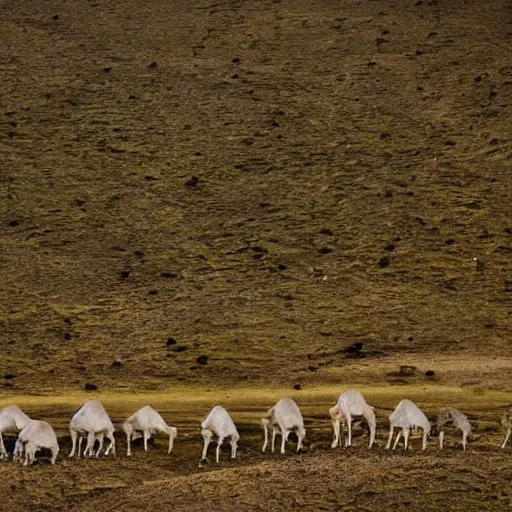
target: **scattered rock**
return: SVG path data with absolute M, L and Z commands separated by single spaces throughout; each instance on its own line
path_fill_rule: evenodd
M 312 372 L 316 372 L 318 369 L 318 367 L 314 366 L 308 366 L 308 371 Z
M 155 289 L 151 289 L 148 291 L 148 295 L 154 295 L 158 294 L 158 291 Z
M 14 220 L 9 221 L 9 223 L 8 223 L 10 227 L 16 227 L 20 225 L 20 222 L 18 220 L 12 219 Z
M 425 373 L 425 376 L 428 377 L 434 377 L 435 375 L 435 371 L 431 370 L 427 370 Z
M 384 256 L 379 260 L 378 264 L 380 268 L 385 268 L 389 266 L 390 264 L 390 259 L 388 256 Z
M 179 353 L 186 351 L 189 348 L 186 346 L 177 346 L 175 347 L 174 347 L 173 351 Z
M 201 365 L 207 365 L 208 363 L 208 356 L 204 355 L 200 355 L 202 356 L 197 357 L 196 362 Z
M 67 332 L 64 335 L 64 339 L 68 341 L 72 339 L 72 337 L 71 333 Z
M 299 384 L 294 384 L 293 387 L 294 390 L 301 390 L 301 385 Z
M 455 244 L 455 239 L 451 238 L 447 239 L 445 241 L 446 246 L 447 245 L 451 245 Z
M 172 337 L 169 337 L 166 342 L 166 345 L 169 346 L 176 345 L 177 343 L 176 339 Z
M 327 247 L 323 247 L 319 249 L 319 253 L 323 255 L 329 254 L 333 252 L 332 248 Z
M 197 186 L 199 183 L 199 178 L 195 177 L 197 176 L 192 176 L 185 184 L 185 186 L 189 188 L 193 188 Z
M 86 383 L 84 386 L 84 390 L 87 391 L 95 391 L 99 388 L 95 385 L 90 383 Z
M 320 234 L 326 235 L 329 236 L 333 236 L 333 232 L 332 230 L 328 228 L 325 228 L 320 230 Z
M 232 61 L 232 63 L 236 64 L 240 63 L 240 59 L 236 57 L 237 58 L 233 58 Z
M 9 373 L 4 375 L 4 379 L 9 380 L 10 380 L 16 377 L 16 375 L 11 373 Z
M 129 278 L 131 271 L 129 270 L 125 270 L 120 272 L 120 276 L 122 279 L 126 279 Z
M 277 268 L 282 271 L 286 270 L 287 268 L 287 266 L 283 264 L 278 264 Z
M 149 65 L 148 67 L 150 68 L 154 68 L 153 69 L 158 67 L 158 65 L 156 61 L 152 61 Z
M 168 279 L 175 278 L 179 276 L 175 273 L 165 272 L 161 272 L 160 275 L 161 278 Z
M 384 248 L 385 251 L 391 252 L 395 250 L 396 246 L 392 243 L 388 243 Z
M 366 353 L 364 352 L 363 351 L 363 343 L 361 342 L 357 342 L 353 344 L 344 349 L 345 358 L 349 358 L 358 359 L 366 357 Z
M 118 368 L 122 366 L 122 362 L 118 360 L 116 360 L 112 362 L 111 366 L 115 368 Z

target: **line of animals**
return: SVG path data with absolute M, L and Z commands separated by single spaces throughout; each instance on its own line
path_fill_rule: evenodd
M 49 423 L 31 419 L 15 404 L 0 410 L 0 457 L 4 459 L 9 457 L 4 445 L 2 433 L 12 431 L 18 432 L 12 459 L 23 462 L 26 467 L 34 462 L 36 452 L 43 448 L 51 450 L 51 464 L 55 462 L 60 449 L 55 432 Z M 83 456 L 99 456 L 102 450 L 105 436 L 110 442 L 103 454 L 115 453 L 114 426 L 102 404 L 96 400 L 88 400 L 72 417 L 69 428 L 73 447 L 68 457 L 80 456 L 83 439 L 87 440 Z M 375 441 L 376 423 L 374 408 L 368 405 L 358 390 L 347 390 L 341 394 L 335 406 L 329 409 L 334 437 L 331 447 L 341 446 L 346 426 L 349 434 L 345 441 L 345 447 L 352 445 L 352 417 L 361 417 L 365 419 L 370 431 L 369 449 Z M 281 453 L 285 454 L 285 445 L 291 432 L 295 433 L 298 440 L 297 451 L 301 450 L 306 433 L 302 415 L 296 403 L 291 398 L 281 398 L 266 414 L 261 420 L 264 431 L 263 453 L 267 447 L 271 433 L 271 451 L 274 452 L 276 436 L 281 435 Z M 397 447 L 402 436 L 404 440 L 404 449 L 408 449 L 410 431 L 422 429 L 422 449 L 425 450 L 432 425 L 425 415 L 411 400 L 403 399 L 389 417 L 390 429 L 386 449 L 391 447 L 395 429 L 399 429 L 394 440 L 393 449 Z M 159 413 L 150 406 L 144 406 L 127 419 L 122 425 L 127 441 L 127 455 L 131 456 L 131 441 L 143 437 L 144 449 L 147 450 L 148 440 L 155 432 L 169 436 L 168 454 L 172 451 L 177 429 L 168 425 Z M 229 438 L 231 449 L 231 458 L 236 458 L 237 447 L 240 437 L 232 418 L 223 406 L 215 406 L 201 424 L 201 431 L 204 441 L 202 460 L 206 459 L 208 447 L 213 438 L 217 436 L 216 462 L 219 463 L 220 449 L 223 441 Z M 456 408 L 440 408 L 437 422 L 440 450 L 443 446 L 445 426 L 454 426 L 462 431 L 462 448 L 466 450 L 467 440 L 471 433 L 471 425 L 466 416 Z M 512 430 L 512 409 L 503 414 L 501 425 L 507 429 L 501 448 L 505 447 Z M 98 446 L 95 452 L 96 441 Z

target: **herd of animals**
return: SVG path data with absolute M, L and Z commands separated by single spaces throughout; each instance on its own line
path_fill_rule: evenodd
M 18 433 L 13 453 L 13 460 L 23 462 L 26 467 L 34 462 L 36 452 L 43 448 L 51 450 L 51 464 L 55 463 L 59 450 L 56 434 L 51 425 L 44 421 L 32 420 L 17 405 L 10 405 L 0 411 L 0 457 L 5 459 L 9 457 L 1 434 L 14 431 Z M 72 417 L 69 428 L 73 447 L 68 456 L 99 456 L 103 449 L 105 436 L 110 442 L 103 454 L 115 453 L 114 426 L 102 404 L 96 400 L 88 400 Z M 335 406 L 329 409 L 334 435 L 332 449 L 341 446 L 345 428 L 349 431 L 344 447 L 352 445 L 352 421 L 354 417 L 364 417 L 370 432 L 369 449 L 375 441 L 376 423 L 374 408 L 368 405 L 358 390 L 347 390 L 341 394 Z M 285 446 L 292 431 L 298 438 L 297 451 L 301 450 L 306 433 L 303 418 L 298 405 L 290 398 L 281 398 L 261 419 L 264 432 L 263 452 L 267 447 L 271 433 L 271 451 L 274 452 L 276 436 L 281 435 L 281 453 L 285 454 Z M 390 429 L 386 449 L 397 447 L 402 436 L 404 440 L 404 449 L 408 448 L 410 431 L 422 429 L 422 450 L 426 448 L 428 437 L 431 431 L 431 424 L 424 413 L 411 400 L 403 399 L 389 417 Z M 131 455 L 131 441 L 143 437 L 145 451 L 149 438 L 157 432 L 169 437 L 168 454 L 172 451 L 177 429 L 168 425 L 159 413 L 150 406 L 145 406 L 130 416 L 122 425 L 127 441 L 127 455 Z M 202 460 L 206 459 L 208 447 L 213 438 L 217 436 L 216 462 L 219 463 L 220 449 L 223 441 L 229 438 L 231 449 L 231 458 L 236 458 L 237 447 L 240 437 L 234 422 L 225 408 L 219 405 L 213 408 L 201 425 L 201 431 L 204 441 Z M 466 449 L 468 437 L 471 433 L 471 425 L 466 416 L 457 409 L 449 407 L 440 409 L 437 421 L 440 448 L 443 448 L 444 426 L 454 426 L 462 431 L 462 448 Z M 505 447 L 512 430 L 512 409 L 503 414 L 501 422 L 503 427 L 507 429 L 501 448 Z M 82 454 L 81 447 L 85 437 L 87 442 Z M 394 429 L 398 430 L 393 443 Z

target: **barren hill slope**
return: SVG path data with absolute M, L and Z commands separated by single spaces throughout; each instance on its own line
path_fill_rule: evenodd
M 0 173 L 1 177 L 0 286 L 0 385 L 22 391 L 80 388 L 87 382 L 106 388 L 156 388 L 183 382 L 222 385 L 243 379 L 248 383 L 299 383 L 380 376 L 403 361 L 422 362 L 424 370 L 447 357 L 446 370 L 463 361 L 459 384 L 477 373 L 483 358 L 498 361 L 477 378 L 490 379 L 499 367 L 504 383 L 511 373 L 507 360 L 512 318 L 512 159 L 512 10 L 509 2 L 451 1 L 234 1 L 90 0 L 79 2 L 22 0 L 0 6 Z M 349 354 L 363 359 L 346 358 L 345 348 L 359 342 L 363 349 Z

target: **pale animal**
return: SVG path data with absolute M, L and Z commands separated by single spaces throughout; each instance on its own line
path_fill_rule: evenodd
M 103 406 L 99 401 L 93 400 L 89 400 L 76 412 L 71 421 L 69 427 L 72 443 L 72 449 L 68 457 L 73 457 L 77 447 L 77 438 L 78 444 L 77 456 L 80 457 L 81 442 L 83 436 L 87 436 L 87 443 L 83 455 L 91 457 L 94 453 L 94 444 L 97 439 L 99 442 L 99 447 L 94 456 L 98 457 L 103 447 L 103 443 L 105 435 L 110 441 L 110 445 L 105 449 L 105 456 L 111 452 L 115 454 L 114 426 Z
M 369 406 L 359 391 L 355 390 L 347 390 L 341 394 L 335 406 L 328 410 L 332 420 L 334 434 L 334 438 L 331 447 L 334 448 L 339 444 L 341 446 L 343 434 L 343 424 L 346 423 L 348 427 L 348 438 L 345 443 L 345 446 L 352 446 L 352 421 L 353 417 L 363 417 L 366 421 L 370 431 L 369 448 L 371 448 L 375 440 L 376 426 L 376 419 L 373 407 Z
M 31 420 L 20 432 L 17 439 L 14 451 L 14 460 L 20 460 L 23 453 L 25 453 L 24 465 L 27 466 L 33 464 L 36 452 L 41 448 L 45 448 L 50 450 L 52 454 L 51 459 L 51 464 L 55 464 L 56 459 L 59 451 L 59 447 L 55 432 L 49 423 L 37 420 Z
M 404 399 L 398 405 L 389 418 L 390 424 L 390 431 L 386 449 L 390 449 L 394 430 L 396 428 L 402 429 L 398 433 L 394 442 L 393 449 L 397 447 L 401 434 L 404 438 L 404 450 L 408 447 L 409 436 L 411 430 L 421 429 L 423 433 L 422 449 L 425 450 L 427 443 L 427 437 L 430 433 L 431 429 L 431 424 L 423 412 L 410 400 Z
M 501 446 L 501 449 L 504 449 L 510 437 L 512 429 L 512 408 L 511 408 L 506 411 L 502 414 L 501 424 L 504 429 L 506 429 L 506 432 L 504 440 Z
M 466 416 L 461 412 L 454 408 L 448 407 L 440 409 L 437 421 L 437 427 L 439 435 L 439 441 L 440 449 L 443 450 L 443 445 L 445 433 L 443 427 L 452 425 L 462 431 L 462 442 L 463 450 L 466 451 L 467 439 L 471 434 L 471 425 Z
M 272 431 L 271 451 L 274 452 L 275 448 L 275 439 L 277 434 L 281 434 L 281 454 L 285 454 L 285 445 L 291 432 L 295 432 L 298 439 L 297 452 L 302 448 L 304 439 L 306 435 L 302 414 L 295 401 L 290 398 L 282 398 L 268 411 L 265 417 L 261 419 L 264 430 L 264 443 L 262 449 L 264 453 L 268 444 L 268 439 L 269 431 Z
M 123 423 L 122 428 L 127 437 L 127 455 L 131 456 L 131 441 L 142 436 L 144 440 L 144 450 L 147 451 L 147 443 L 149 438 L 156 432 L 169 436 L 168 454 L 172 451 L 175 438 L 177 437 L 177 429 L 168 425 L 158 412 L 148 405 L 143 407 L 133 414 Z
M 223 406 L 215 406 L 210 412 L 206 419 L 201 424 L 202 431 L 201 432 L 204 440 L 204 444 L 202 456 L 202 460 L 206 460 L 207 449 L 214 435 L 218 437 L 216 452 L 216 462 L 219 463 L 220 448 L 225 438 L 230 438 L 231 450 L 231 459 L 236 458 L 237 446 L 240 437 L 233 421 L 229 414 Z
M 7 458 L 8 454 L 5 448 L 3 437 L 3 432 L 13 432 L 17 433 L 23 429 L 31 420 L 17 405 L 12 405 L 6 407 L 0 411 L 0 458 Z

